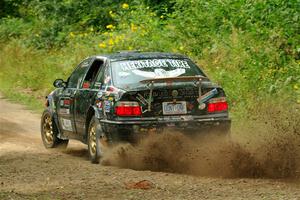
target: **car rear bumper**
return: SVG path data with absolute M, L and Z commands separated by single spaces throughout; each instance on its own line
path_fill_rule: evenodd
M 124 130 L 124 129 L 139 133 L 145 131 L 156 129 L 170 128 L 174 129 L 193 130 L 197 130 L 197 132 L 204 131 L 206 132 L 213 131 L 229 132 L 231 125 L 231 119 L 226 115 L 196 116 L 188 115 L 183 116 L 165 116 L 153 118 L 121 118 L 114 120 L 108 120 L 106 119 L 100 120 L 100 123 L 104 125 L 109 132 L 114 131 L 111 129 L 118 130 Z

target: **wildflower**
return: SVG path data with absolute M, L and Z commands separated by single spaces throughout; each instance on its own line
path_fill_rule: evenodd
M 92 33 L 94 31 L 93 27 L 91 27 L 90 30 Z
M 132 22 L 130 26 L 132 32 L 135 32 L 137 30 L 137 26 L 135 26 Z
M 73 38 L 74 36 L 75 38 L 75 35 L 72 31 L 71 33 L 70 31 L 69 36 Z
M 298 98 L 297 103 L 300 104 L 300 99 L 299 100 Z
M 114 43 L 113 39 L 109 39 L 108 43 L 111 47 L 112 45 L 113 47 Z
M 183 51 L 185 49 L 183 48 L 185 47 L 181 46 L 180 45 L 179 50 Z
M 116 27 L 114 25 L 110 24 L 105 27 L 108 29 L 114 29 Z
M 161 14 L 160 19 L 164 19 L 164 16 L 162 15 Z
M 101 48 L 106 48 L 106 44 L 102 42 L 101 44 L 100 42 L 98 46 Z
M 128 50 L 132 50 L 133 48 L 134 47 L 130 46 L 129 45 Z
M 109 11 L 109 15 L 113 18 L 115 17 L 115 13 L 114 15 L 113 11 Z
M 122 6 L 123 9 L 128 9 L 129 7 L 130 6 L 126 3 L 123 3 Z
M 298 90 L 299 88 L 300 87 L 296 84 L 293 86 L 294 90 Z

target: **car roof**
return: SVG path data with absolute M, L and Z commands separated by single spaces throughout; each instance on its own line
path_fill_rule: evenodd
M 181 54 L 172 53 L 158 52 L 148 52 L 130 51 L 123 51 L 117 53 L 101 55 L 96 55 L 93 57 L 105 57 L 110 60 L 112 61 L 125 60 L 144 59 L 152 59 L 157 58 L 155 59 L 162 58 L 166 58 L 170 59 L 175 58 L 184 59 L 189 58 Z

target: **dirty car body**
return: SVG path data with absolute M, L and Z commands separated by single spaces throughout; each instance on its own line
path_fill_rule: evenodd
M 224 90 L 219 86 L 211 82 L 201 69 L 187 57 L 179 54 L 163 53 L 150 53 L 126 52 L 117 54 L 91 56 L 83 60 L 75 69 L 67 81 L 57 80 L 53 83 L 57 88 L 47 98 L 47 105 L 53 121 L 57 127 L 57 137 L 61 139 L 78 139 L 87 144 L 90 121 L 93 117 L 97 126 L 97 137 L 105 138 L 106 143 L 113 143 L 121 140 L 132 141 L 139 135 L 147 134 L 151 132 L 160 132 L 164 129 L 169 127 L 196 134 L 203 134 L 218 131 L 224 133 L 228 133 L 230 129 L 230 119 L 228 113 L 228 107 Z

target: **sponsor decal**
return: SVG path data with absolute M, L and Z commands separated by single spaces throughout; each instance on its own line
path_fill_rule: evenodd
M 85 89 L 90 88 L 90 83 L 87 81 L 83 83 L 82 88 Z
M 144 71 L 136 69 L 137 70 L 132 70 L 133 73 L 139 76 L 141 76 L 147 78 L 164 78 L 173 77 L 177 77 L 185 73 L 186 72 L 185 69 L 180 68 L 168 71 L 165 70 L 161 68 L 156 68 L 158 69 L 154 69 L 154 71 Z
M 97 98 L 101 98 L 103 95 L 103 91 L 100 90 L 97 94 Z
M 62 121 L 61 125 L 62 123 L 62 128 L 65 130 L 69 131 L 73 131 L 72 126 L 72 124 L 71 120 L 62 118 L 61 123 Z
M 102 101 L 100 101 L 96 103 L 96 105 L 101 111 L 103 107 Z
M 104 101 L 104 108 L 105 112 L 110 112 L 111 106 L 111 101 L 106 101 L 108 100 Z
M 71 100 L 69 99 L 65 99 L 63 102 L 64 105 L 70 105 L 71 104 Z
M 189 69 L 190 67 L 187 61 L 186 60 L 170 59 L 145 59 L 143 60 L 135 60 L 120 62 L 120 64 L 122 71 L 130 71 L 138 69 L 151 68 L 159 68 L 163 67 L 170 68 L 168 67 L 177 68 L 184 68 Z

